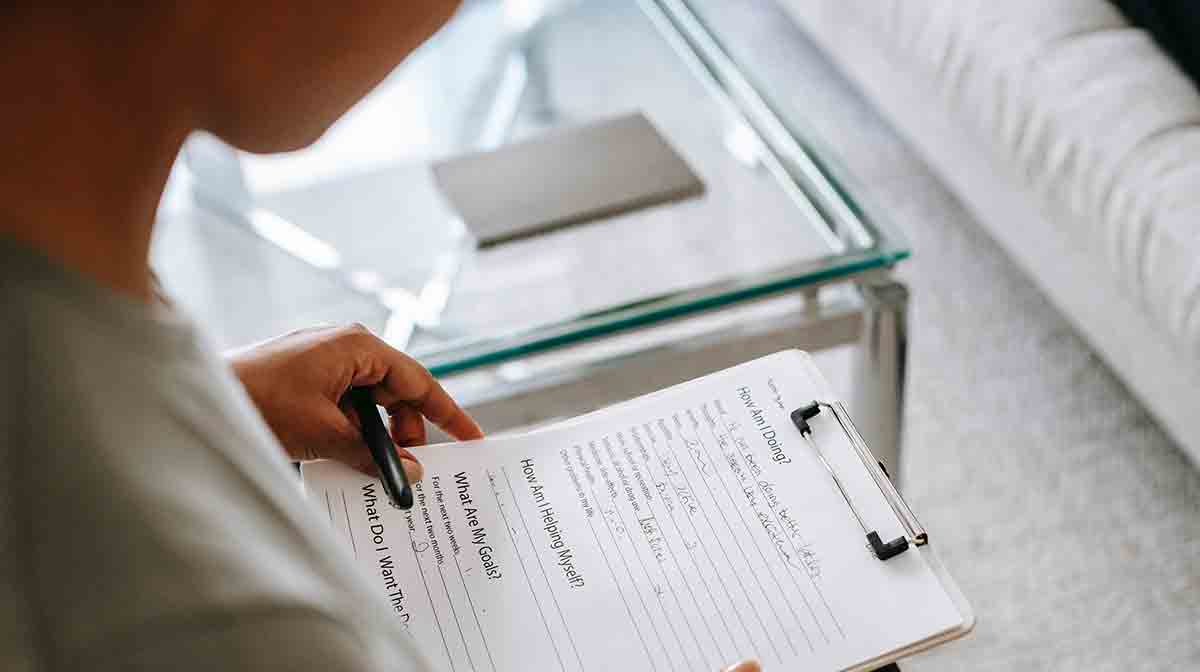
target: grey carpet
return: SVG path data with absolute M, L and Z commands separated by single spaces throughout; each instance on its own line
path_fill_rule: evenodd
M 775 56 L 794 72 L 808 120 L 836 154 L 849 178 L 869 194 L 870 208 L 908 235 L 915 254 L 900 270 L 912 289 L 910 372 L 903 471 L 906 493 L 978 614 L 978 627 L 970 637 L 909 661 L 905 670 L 1200 670 L 1200 470 L 1193 466 L 1067 322 L 989 238 L 960 202 L 941 185 L 919 158 L 830 67 L 811 46 Z

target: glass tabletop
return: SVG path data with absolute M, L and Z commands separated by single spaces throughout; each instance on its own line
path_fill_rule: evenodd
M 361 321 L 382 332 L 441 375 L 793 289 L 845 277 L 898 262 L 909 254 L 902 241 L 873 225 L 828 170 L 802 129 L 802 112 L 774 106 L 770 88 L 799 84 L 752 68 L 762 17 L 751 10 L 758 3 L 768 12 L 771 0 L 750 0 L 734 14 L 719 0 L 468 0 L 450 23 L 312 148 L 290 155 L 234 158 L 243 195 L 229 208 L 174 213 L 164 218 L 154 256 L 167 288 L 215 332 L 221 346 L 233 346 L 314 322 Z M 432 179 L 431 162 L 633 112 L 644 114 L 706 184 L 703 196 L 591 221 L 522 240 L 479 249 Z M 480 189 L 504 189 L 504 184 L 481 184 Z

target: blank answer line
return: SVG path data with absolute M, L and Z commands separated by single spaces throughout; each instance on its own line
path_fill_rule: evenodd
M 493 672 L 498 671 L 490 649 L 486 634 L 483 629 L 479 619 L 478 612 L 474 604 L 470 589 L 467 584 L 457 555 L 452 552 L 452 556 L 455 562 L 459 577 L 467 597 L 468 603 L 471 609 L 478 629 L 492 668 Z
M 344 489 L 340 490 L 344 513 L 347 526 L 347 530 L 352 547 L 354 557 L 357 558 L 358 554 L 352 524 L 351 526 L 348 510 L 348 506 Z
M 738 572 L 735 567 L 734 574 L 742 593 L 759 623 L 764 635 L 780 661 L 785 660 L 762 617 L 761 612 L 747 589 L 742 577 L 742 572 Z M 713 506 L 717 511 L 725 525 L 730 538 L 736 539 L 723 507 L 718 502 L 712 488 L 707 488 L 706 491 Z M 746 568 L 750 568 L 752 564 L 741 545 L 733 544 Z M 726 543 L 722 543 L 723 537 L 714 531 L 717 536 L 718 544 L 726 558 L 726 562 L 733 568 L 733 564 L 729 557 Z M 696 442 L 705 453 L 711 464 L 712 459 L 698 432 L 693 431 Z M 688 454 L 696 468 L 700 471 L 696 456 L 687 445 Z M 769 598 L 759 581 L 758 586 L 769 607 L 771 606 Z M 719 466 L 713 462 L 713 468 L 717 475 L 718 484 L 724 485 L 719 476 Z M 688 440 L 684 437 L 682 428 L 677 428 L 686 446 Z M 710 529 L 712 524 L 708 514 L 704 511 L 705 518 L 709 521 Z M 757 583 L 757 575 L 752 572 L 753 576 Z
M 637 595 L 644 611 L 657 638 L 669 665 L 674 669 L 676 664 L 671 661 L 670 653 L 658 628 L 653 615 L 647 606 L 642 591 L 638 589 L 637 583 L 633 576 L 631 569 L 610 522 L 606 516 L 604 516 L 605 525 L 613 542 L 634 591 Z M 610 495 L 609 500 L 612 506 L 612 510 L 620 517 L 619 505 Z M 593 487 L 588 484 L 598 508 L 600 503 L 596 498 Z M 628 537 L 629 528 L 622 519 L 622 526 L 626 531 Z M 682 644 L 679 640 L 677 632 L 675 634 L 676 639 L 682 651 Z M 647 572 L 647 579 L 651 581 Z M 663 611 L 666 617 L 665 609 Z
M 541 556 L 533 544 L 533 538 L 529 530 L 524 514 L 516 499 L 516 492 L 511 483 L 506 467 L 501 466 L 501 472 L 504 477 L 519 518 L 526 533 L 527 538 L 536 558 L 545 582 L 553 600 L 561 621 L 567 633 L 569 641 L 574 651 L 581 670 L 585 667 L 580 656 L 572 634 L 564 616 L 557 598 L 549 579 Z
M 441 565 L 435 565 L 449 604 L 452 615 L 464 646 L 464 650 L 472 670 L 478 672 L 470 651 L 470 645 L 466 638 L 459 618 L 452 599 L 449 593 L 447 583 L 446 585 L 443 569 Z
M 620 444 L 621 452 L 625 454 L 628 462 L 627 467 L 633 475 L 633 480 L 641 484 L 646 490 L 645 505 L 651 516 L 649 520 L 653 520 L 656 530 L 661 531 L 653 506 L 652 497 L 644 480 L 639 480 L 645 478 L 642 474 L 642 470 L 632 457 L 632 453 L 624 436 L 618 432 L 617 439 Z M 634 554 L 648 582 L 655 586 L 659 604 L 676 640 L 684 659 L 684 664 L 687 665 L 687 656 L 683 642 L 674 623 L 662 602 L 661 594 L 657 592 L 660 588 L 656 586 L 638 549 L 641 545 L 633 541 L 633 536 L 629 535 L 630 541 L 634 548 Z M 696 644 L 702 659 L 703 653 L 693 627 L 687 617 L 686 611 L 679 599 L 674 586 L 663 567 L 661 560 L 657 565 L 660 574 L 666 584 L 670 589 L 680 613 L 683 615 L 685 625 L 687 626 Z M 609 499 L 613 502 L 614 508 L 621 520 L 622 526 L 628 531 L 633 530 L 617 501 L 610 495 Z M 619 460 L 607 439 L 604 439 L 605 447 L 610 462 L 615 469 Z M 645 523 L 639 518 L 639 526 L 642 532 L 642 536 L 646 538 L 647 545 L 651 545 L 646 531 L 642 527 Z M 661 539 L 668 553 L 674 557 L 674 553 L 666 539 Z M 653 475 L 652 471 L 647 467 L 647 476 L 652 479 Z M 631 432 L 631 435 L 636 435 L 636 432 Z
M 692 582 L 687 580 L 687 576 L 678 560 L 678 556 L 672 547 L 669 540 L 664 537 L 664 545 L 670 555 L 675 568 L 692 598 L 692 602 L 696 607 L 695 613 L 704 625 L 717 653 L 717 661 L 713 667 L 719 667 L 723 655 L 708 618 L 704 617 L 700 603 L 692 587 Z M 698 564 L 695 560 L 694 553 L 687 545 L 679 528 L 673 511 L 668 509 L 667 518 L 675 529 L 676 536 L 683 545 L 705 589 L 714 608 L 719 612 L 719 608 L 707 582 L 700 573 Z M 688 627 L 692 629 L 692 633 L 698 649 L 703 657 L 703 650 L 695 631 L 690 622 Z M 653 461 L 644 460 L 649 476 L 653 481 Z M 656 522 L 659 520 L 652 503 L 648 499 L 647 506 Z M 676 600 L 686 617 L 686 612 L 676 595 Z M 664 501 L 664 505 L 671 509 L 674 505 L 667 505 Z M 657 454 L 654 448 L 650 449 Z M 674 585 L 672 589 L 674 594 Z
M 513 551 L 522 570 L 526 583 L 544 626 L 548 638 L 558 660 L 561 669 L 565 672 L 566 668 L 557 642 L 550 631 L 549 624 L 535 591 L 527 569 L 525 561 L 520 552 L 507 516 L 495 485 L 494 474 L 488 471 L 487 475 L 499 511 L 505 524 L 505 528 L 512 544 Z
M 445 580 L 444 571 L 441 563 L 435 562 L 435 568 L 442 585 L 453 618 L 460 636 L 468 662 L 473 672 L 478 672 L 470 650 L 470 645 L 465 635 L 452 598 L 449 593 L 448 586 Z M 423 519 L 428 521 L 432 519 L 427 502 L 427 497 L 422 488 L 417 491 Z M 436 545 L 437 539 L 432 527 L 427 527 L 427 534 L 430 538 L 430 543 Z
M 450 652 L 443 628 L 426 579 L 423 565 L 421 563 L 419 555 L 416 549 L 416 543 L 413 539 L 411 530 L 412 516 L 411 510 L 405 514 L 409 529 L 407 532 L 409 540 L 409 545 L 413 555 L 416 565 L 427 595 L 428 602 L 440 635 L 447 657 L 447 659 L 451 666 L 452 672 L 456 670 L 453 657 Z
M 808 579 L 814 590 L 822 602 L 831 619 L 844 640 L 846 636 L 845 633 L 832 609 L 819 586 L 812 575 L 805 570 L 803 573 Z M 768 508 L 771 512 L 772 516 L 780 530 L 787 530 L 775 509 L 768 504 Z M 758 490 L 764 501 L 770 501 L 760 482 L 756 481 L 755 483 Z M 799 557 L 800 551 L 796 546 L 794 540 L 788 535 L 788 542 L 795 554 Z M 819 620 L 817 620 L 818 626 L 827 642 L 829 642 L 829 638 L 821 625 Z M 799 568 L 795 568 L 785 560 L 785 567 L 789 569 L 789 574 L 792 574 L 792 568 L 800 572 Z M 726 425 L 726 432 L 733 441 L 732 432 Z M 745 460 L 745 455 L 738 455 L 744 462 Z M 804 597 L 802 592 L 802 597 L 808 602 L 807 597 Z M 814 611 L 814 619 L 816 618 Z
M 792 566 L 783 550 L 778 547 L 774 548 L 783 561 L 785 571 L 801 597 L 820 634 L 827 644 L 831 641 L 815 610 L 795 576 L 797 569 Z M 765 500 L 767 495 L 759 482 L 755 479 L 755 488 Z M 772 509 L 772 515 L 780 529 L 784 529 L 781 522 Z M 809 581 L 816 587 L 810 576 Z M 793 552 L 797 552 L 793 545 Z M 741 461 L 745 461 L 743 455 Z M 748 463 L 745 468 L 749 469 Z
M 688 488 L 696 499 L 696 504 L 710 530 L 713 538 L 717 540 L 717 545 L 726 562 L 741 588 L 743 596 L 745 596 L 756 616 L 767 640 L 776 651 L 776 655 L 782 660 L 783 656 L 779 656 L 778 649 L 775 645 L 758 612 L 753 603 L 737 569 L 733 564 L 725 547 L 721 542 L 721 536 L 717 533 L 706 508 L 701 501 L 684 468 L 680 472 Z M 698 474 L 703 472 L 691 450 L 688 441 L 682 432 L 682 423 L 676 416 L 677 428 L 680 441 L 684 444 L 683 448 Z M 749 641 L 754 645 L 754 639 L 741 616 L 741 612 L 730 596 L 730 603 L 739 619 Z M 749 563 L 743 552 L 743 561 L 748 567 Z M 711 500 L 716 503 L 715 497 Z
M 680 652 L 684 660 L 685 667 L 687 664 L 687 658 L 685 645 L 667 609 L 662 603 L 663 601 L 660 595 L 656 593 L 656 597 L 665 619 L 673 634 Z M 637 549 L 638 545 L 631 537 L 630 541 L 634 548 L 634 554 L 637 559 L 648 582 L 653 586 L 655 581 L 651 577 L 644 560 L 641 556 Z M 660 567 L 660 572 L 663 576 L 664 581 L 670 589 L 679 608 L 681 613 L 683 613 L 683 609 L 679 602 L 677 595 L 675 595 L 675 588 Z M 635 528 L 629 526 L 625 516 L 617 506 L 617 512 L 621 520 L 622 525 L 628 532 Z M 692 626 L 687 621 L 685 615 L 684 619 L 690 630 Z M 696 640 L 694 630 L 691 630 L 692 636 Z
M 797 581 L 790 565 L 784 557 L 785 571 L 795 587 L 810 614 L 820 633 L 827 643 L 830 642 L 829 638 L 820 622 L 819 618 L 816 613 L 804 592 Z M 776 552 L 782 554 L 781 549 L 775 548 Z M 761 491 L 761 486 L 756 483 L 756 487 Z M 806 640 L 808 638 L 807 631 L 805 633 Z M 809 640 L 810 645 L 811 647 L 811 640 Z
M 802 622 L 786 592 L 776 576 L 773 568 L 763 552 L 758 538 L 752 531 L 750 525 L 746 522 L 744 508 L 737 503 L 718 468 L 718 478 L 720 482 L 732 509 L 737 511 L 737 516 L 764 565 L 767 571 L 805 638 L 811 651 L 815 651 L 811 640 Z M 785 629 L 784 633 L 792 647 L 794 653 L 798 653 L 790 635 L 790 630 Z M 713 425 L 709 424 L 709 431 L 715 441 L 720 443 L 715 434 Z M 771 606 L 775 617 L 778 621 L 782 622 L 778 612 L 772 604 Z M 712 456 L 706 444 L 705 447 L 711 461 Z M 759 582 L 760 589 L 766 595 L 760 580 Z M 718 451 L 725 457 L 724 451 Z M 770 606 L 770 600 L 767 596 L 768 603 Z
M 658 666 L 651 654 L 631 609 L 613 569 L 595 531 L 594 525 L 590 517 L 586 518 L 598 551 L 603 559 L 629 617 L 630 623 L 638 637 L 652 667 L 657 670 Z M 598 510 L 601 503 L 592 491 L 592 499 Z M 588 487 L 592 490 L 589 482 Z
M 732 606 L 733 602 L 726 586 L 707 547 L 702 541 L 691 514 L 687 512 L 684 504 L 680 503 L 679 508 L 683 510 L 684 518 L 692 529 L 693 536 L 695 540 L 694 545 L 688 544 L 678 523 L 674 516 L 670 516 L 672 523 L 689 554 L 693 565 L 705 586 L 710 600 L 724 627 L 723 631 L 729 639 L 730 643 L 733 648 L 733 656 L 728 659 L 738 658 L 737 644 L 733 637 L 733 630 L 725 616 L 726 610 L 717 604 L 717 600 L 708 581 L 700 568 L 700 563 L 696 560 L 695 547 L 699 547 L 707 559 L 706 566 L 711 567 L 718 582 Z M 670 474 L 664 464 L 663 468 L 665 481 L 670 487 L 675 488 Z M 721 655 L 719 642 L 710 629 L 710 634 L 717 645 L 718 651 Z M 660 463 L 663 459 L 656 448 L 652 449 Z M 668 451 L 674 451 L 668 442 Z

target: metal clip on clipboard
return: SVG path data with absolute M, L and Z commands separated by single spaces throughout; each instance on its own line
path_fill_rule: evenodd
M 928 543 L 928 535 L 900 494 L 895 488 L 881 463 L 874 458 L 865 442 L 854 426 L 842 403 L 813 402 L 792 412 L 791 419 L 827 470 L 864 533 L 871 549 L 878 559 L 885 561 L 906 551 L 910 545 L 922 546 Z M 813 430 L 809 422 L 824 409 L 829 411 L 834 417 L 878 487 L 904 527 L 905 534 L 885 543 L 877 531 L 869 527 L 851 499 L 841 480 L 812 436 Z

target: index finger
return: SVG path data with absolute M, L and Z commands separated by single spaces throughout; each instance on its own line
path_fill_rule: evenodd
M 372 386 L 376 402 L 388 409 L 390 415 L 399 404 L 414 409 L 455 439 L 468 440 L 483 438 L 483 433 L 479 426 L 451 397 L 427 369 L 407 355 L 393 348 L 373 335 L 365 335 L 370 343 L 360 343 L 356 350 L 358 364 L 351 384 L 355 386 Z

